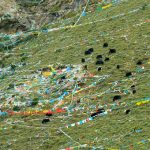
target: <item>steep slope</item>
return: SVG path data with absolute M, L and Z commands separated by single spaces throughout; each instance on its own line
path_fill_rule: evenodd
M 119 4 L 104 10 L 88 13 L 82 17 L 76 26 L 71 26 L 64 28 L 58 28 L 64 26 L 63 21 L 49 26 L 50 30 L 54 26 L 55 31 L 38 32 L 36 38 L 31 38 L 31 40 L 25 41 L 10 51 L 1 54 L 3 58 L 1 65 L 4 61 L 4 70 L 8 70 L 7 74 L 3 75 L 0 80 L 1 98 L 0 104 L 2 112 L 8 112 L 4 115 L 1 115 L 0 140 L 1 149 L 20 149 L 24 150 L 29 149 L 51 150 L 64 149 L 106 149 L 110 150 L 117 149 L 125 150 L 123 149 L 147 150 L 150 148 L 149 111 L 150 92 L 149 88 L 150 74 L 149 19 L 150 14 L 148 0 L 133 1 L 125 1 Z M 94 118 L 90 117 L 92 113 L 96 112 L 98 108 L 104 108 L 105 112 Z M 103 64 L 96 65 L 97 55 L 102 55 L 102 60 Z M 94 52 L 90 55 L 85 55 L 85 49 L 93 48 Z M 50 122 L 46 123 L 45 116 L 48 112 L 44 110 L 51 110 L 49 114 Z M 74 20 L 65 20 L 66 25 L 72 25 L 78 18 Z M 66 65 L 71 68 L 72 72 L 66 70 Z M 54 71 L 48 66 L 53 64 Z M 80 62 L 82 58 L 86 59 L 84 63 Z M 104 43 L 108 43 L 108 47 L 103 46 Z M 100 71 L 96 71 L 98 67 L 102 67 Z M 114 96 L 119 96 L 117 101 L 115 100 Z M 42 103 L 47 99 L 47 103 Z M 51 72 L 55 73 L 52 76 Z
M 64 18 L 75 15 L 77 10 L 82 7 L 82 4 L 84 4 L 84 0 L 78 0 L 80 1 L 72 0 L 74 1 L 66 0 L 40 0 L 33 0 L 35 1 L 29 0 L 23 0 L 25 1 L 19 0 L 1 0 L 0 3 L 1 8 L 0 15 L 0 32 L 11 33 L 21 31 L 25 31 L 33 29 L 38 29 L 44 25 L 50 23 L 57 20 L 61 18 Z

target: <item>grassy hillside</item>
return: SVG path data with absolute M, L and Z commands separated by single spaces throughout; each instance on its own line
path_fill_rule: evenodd
M 130 1 L 126 1 L 102 11 L 98 12 L 89 13 L 80 20 L 77 26 L 46 33 L 41 33 L 36 37 L 22 43 L 12 50 L 5 53 L 1 52 L 1 63 L 4 63 L 6 69 L 12 64 L 16 66 L 15 71 L 12 75 L 4 75 L 0 80 L 1 99 L 0 102 L 1 110 L 10 114 L 5 116 L 0 116 L 0 149 L 5 150 L 9 149 L 16 150 L 22 149 L 23 150 L 35 149 L 44 150 L 51 150 L 64 149 L 70 147 L 75 147 L 71 149 L 85 149 L 127 150 L 150 150 L 150 118 L 149 114 L 150 112 L 148 100 L 150 97 L 150 52 L 149 40 L 150 36 L 149 27 L 150 5 L 148 5 L 148 0 L 134 0 Z M 58 67 L 65 65 L 71 65 L 72 73 L 64 72 L 67 79 L 61 82 L 59 74 L 47 77 L 44 81 L 44 76 L 36 71 L 49 65 L 54 65 L 54 69 L 59 70 Z M 50 116 L 50 122 L 42 125 L 42 121 L 45 117 L 45 114 L 26 114 L 24 115 L 11 113 L 11 111 L 20 112 L 35 112 L 35 110 L 52 110 L 57 113 Z M 101 107 L 108 113 L 103 116 L 97 116 L 91 121 L 78 125 L 66 127 L 66 126 L 80 121 L 89 118 L 91 114 Z M 50 100 L 55 99 L 62 95 L 65 91 L 69 92 L 69 96 L 64 96 L 62 102 L 61 100 L 51 103 L 41 104 L 39 100 Z M 104 63 L 103 65 L 95 65 L 97 55 L 102 55 Z M 59 113 L 53 108 L 73 109 L 72 112 L 67 111 Z M 84 51 L 92 47 L 95 51 L 90 55 L 85 55 Z M 22 106 L 21 103 L 33 100 L 32 106 Z M 49 94 L 43 94 L 43 90 L 49 87 L 52 92 Z M 112 98 L 116 95 L 122 96 L 120 100 L 114 102 Z M 50 28 L 63 26 L 62 22 L 48 27 Z M 30 87 L 25 93 L 23 88 L 24 82 Z M 76 20 L 76 18 L 67 23 L 67 21 L 63 24 L 73 24 Z M 13 101 L 19 101 L 22 102 L 15 107 Z M 109 53 L 109 49 L 116 49 L 116 53 Z M 131 72 L 132 76 L 126 78 L 126 72 Z M 145 100 L 147 97 L 146 103 L 140 105 L 141 100 Z M 136 93 L 133 93 L 132 85 L 135 85 Z M 107 41 L 108 47 L 104 49 L 103 45 Z M 86 59 L 86 63 L 81 63 L 82 58 Z M 90 73 L 99 77 L 89 77 Z M 97 71 L 98 66 L 103 68 L 101 71 Z M 136 64 L 139 60 L 143 63 L 140 65 Z M 106 56 L 111 60 L 105 61 Z M 131 110 L 127 115 L 126 110 Z M 120 65 L 120 69 L 117 69 L 117 65 Z M 87 65 L 87 70 L 85 70 L 85 65 Z M 87 77 L 82 77 L 85 73 Z M 78 83 L 79 89 L 76 89 Z M 58 86 L 55 81 L 59 82 Z M 78 82 L 82 83 L 81 86 Z

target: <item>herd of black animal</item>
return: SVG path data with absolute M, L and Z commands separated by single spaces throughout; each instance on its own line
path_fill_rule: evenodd
M 98 116 L 99 115 L 104 113 L 105 111 L 105 109 L 104 108 L 100 108 L 96 110 L 97 111 L 93 113 L 92 112 L 91 117 L 93 117 L 93 118 Z M 50 122 L 50 119 L 48 117 L 52 116 L 52 114 L 50 113 L 48 113 L 46 114 L 47 118 L 44 118 L 42 121 L 42 125 L 43 124 Z M 121 99 L 121 96 L 119 95 L 115 95 L 113 98 L 113 100 L 114 102 Z M 125 114 L 129 114 L 131 110 L 129 109 L 128 108 L 125 112 Z M 132 86 L 131 87 L 131 88 L 135 88 L 135 85 L 134 85 Z
M 103 57 L 102 55 L 97 55 L 96 58 L 97 60 L 95 64 L 98 65 L 103 65 L 104 63 L 103 59 L 102 61 Z M 93 50 L 95 49 L 91 48 L 85 51 L 85 55 L 90 55 L 95 51 Z M 110 49 L 109 52 L 109 54 L 116 53 L 116 49 Z M 103 46 L 105 48 L 109 47 L 108 46 L 108 43 L 104 43 Z M 109 61 L 111 59 L 109 57 L 105 57 L 105 61 Z M 81 60 L 82 63 L 85 63 L 86 61 L 83 57 Z M 97 70 L 99 71 L 103 68 L 100 67 L 99 66 Z M 84 68 L 87 69 L 87 65 L 86 64 Z M 118 66 L 118 70 L 120 67 L 121 66 Z
M 103 60 L 103 56 L 101 55 L 97 55 L 96 58 L 97 59 L 95 64 L 98 65 L 104 65 L 104 62 L 105 60 L 105 62 L 110 60 L 110 58 L 109 57 L 105 57 L 104 61 Z M 91 55 L 94 51 L 94 49 L 93 48 L 89 48 L 89 49 L 85 51 L 85 55 Z M 112 48 L 110 49 L 109 50 L 109 54 L 111 54 L 116 53 L 116 49 Z M 126 72 L 126 75 L 124 76 L 128 77 L 132 76 L 132 72 Z M 103 48 L 107 48 L 108 47 L 108 43 L 104 43 L 103 46 Z M 142 65 L 142 61 L 140 59 L 137 63 L 137 65 Z M 82 63 L 85 63 L 86 61 L 85 57 L 84 59 L 83 57 L 81 60 Z M 101 71 L 102 69 L 102 67 L 98 67 L 97 70 L 97 71 Z M 87 70 L 88 68 L 87 64 L 86 66 L 85 64 L 84 69 Z M 119 68 L 122 66 L 118 65 L 116 67 L 117 69 L 121 69 Z
M 104 65 L 104 62 L 105 61 L 109 61 L 110 59 L 109 57 L 105 57 L 105 58 L 103 62 L 103 56 L 101 55 L 97 55 L 96 58 L 97 60 L 95 64 L 98 65 Z M 104 108 L 99 108 L 101 109 L 95 110 L 97 111 L 93 113 L 92 112 L 91 117 L 95 117 L 105 112 Z M 89 49 L 85 51 L 85 55 L 91 55 L 94 51 L 94 49 L 93 48 L 89 48 Z M 113 98 L 113 100 L 114 102 L 120 100 L 121 98 L 121 96 L 119 95 L 115 95 Z M 132 85 L 131 88 L 132 93 L 135 94 L 136 92 L 135 85 Z M 46 118 L 42 120 L 43 125 L 44 124 L 50 121 L 50 119 L 48 118 Z M 116 53 L 116 49 L 109 49 L 109 54 L 111 54 Z M 132 72 L 126 72 L 125 76 L 128 77 L 132 76 Z M 103 48 L 107 48 L 108 47 L 108 43 L 104 43 L 103 46 Z M 125 112 L 125 114 L 129 114 L 131 110 L 129 109 L 128 108 Z M 140 60 L 136 63 L 138 65 L 142 65 L 142 61 Z M 85 58 L 82 58 L 81 61 L 83 63 L 87 62 L 86 61 Z M 102 67 L 98 67 L 97 71 L 103 70 L 102 69 Z M 86 69 L 87 71 L 88 67 L 86 64 L 84 67 L 85 71 Z M 46 116 L 48 117 L 52 116 L 52 114 L 48 114 L 47 112 Z M 118 65 L 116 67 L 117 69 L 121 69 L 119 68 L 122 66 Z

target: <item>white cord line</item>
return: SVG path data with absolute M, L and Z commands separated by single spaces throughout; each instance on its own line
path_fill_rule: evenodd
M 80 20 L 82 16 L 83 12 L 85 12 L 86 9 L 88 5 L 89 1 L 90 0 L 87 0 L 86 7 L 85 5 L 84 9 L 81 14 L 77 21 L 74 25 L 75 26 Z
M 76 143 L 80 145 L 82 145 L 80 143 L 76 141 L 71 137 L 67 134 L 60 128 L 59 127 L 60 132 L 61 132 L 70 139 Z

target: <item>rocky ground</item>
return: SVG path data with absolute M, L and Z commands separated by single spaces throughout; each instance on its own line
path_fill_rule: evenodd
M 8 33 L 20 31 L 25 31 L 31 29 L 38 29 L 44 25 L 51 23 L 56 20 L 60 18 L 65 18 L 74 15 L 76 10 L 77 10 L 82 7 L 82 4 L 85 4 L 84 0 L 58 0 L 34 0 L 36 1 L 28 0 L 23 0 L 25 1 L 19 0 L 1 0 L 0 3 L 0 9 L 1 7 L 0 16 L 0 32 L 4 32 Z

